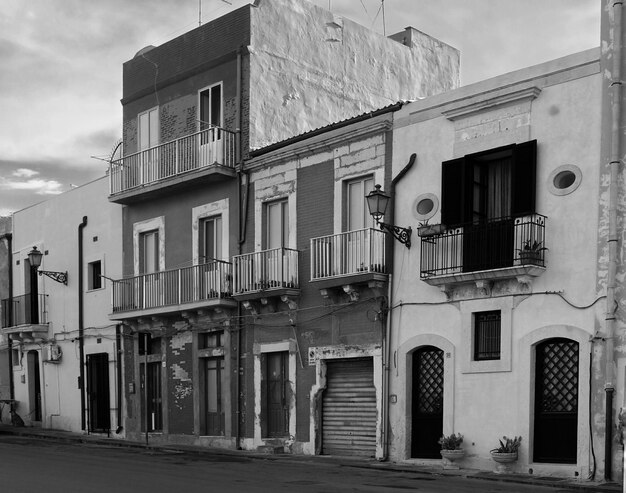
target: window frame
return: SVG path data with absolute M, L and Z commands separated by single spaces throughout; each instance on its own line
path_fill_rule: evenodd
M 200 89 L 198 92 L 198 132 L 214 126 L 223 128 L 224 122 L 224 97 L 223 82 L 221 81 Z M 218 116 L 219 123 L 215 124 L 213 121 L 213 108 L 214 90 L 219 87 L 220 92 L 219 97 L 219 118 Z M 203 100 L 208 92 L 209 108 L 209 116 L 207 120 L 203 120 L 203 107 L 204 109 Z
M 160 142 L 160 121 L 159 106 L 155 106 L 139 113 L 137 117 L 137 150 L 142 151 L 157 146 Z M 147 116 L 148 128 L 148 139 L 147 146 L 143 146 L 142 129 L 143 128 L 142 119 L 143 116 Z M 153 135 L 153 123 L 154 125 L 155 135 Z M 152 115 L 155 115 L 155 120 L 152 119 Z
M 104 278 L 102 277 L 103 269 L 103 261 L 100 259 L 98 259 L 87 263 L 87 290 L 92 291 L 104 289 Z M 99 267 L 97 271 L 97 276 L 95 269 L 97 263 Z
M 489 311 L 473 312 L 473 361 L 489 361 L 500 360 L 502 351 L 501 335 L 502 333 L 501 322 L 502 316 L 500 310 L 493 310 Z M 481 351 L 481 347 L 492 345 L 484 340 L 489 338 L 497 340 L 497 343 L 493 343 L 493 347 L 491 351 Z M 494 329 L 498 334 L 491 337 L 487 333 L 490 329 Z M 497 313 L 497 319 L 491 320 L 485 320 L 489 317 L 494 317 Z M 497 325 L 490 327 L 488 322 L 492 323 L 497 322 Z M 496 344 L 497 346 L 497 355 L 495 348 Z

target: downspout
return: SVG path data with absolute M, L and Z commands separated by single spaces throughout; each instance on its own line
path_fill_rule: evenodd
M 237 178 L 238 234 L 238 254 L 242 254 L 242 244 L 245 240 L 245 225 L 246 221 L 245 216 L 242 220 L 242 187 L 243 169 L 241 142 L 241 125 L 242 121 L 241 116 L 241 109 L 242 87 L 241 81 L 242 71 L 242 63 L 241 48 L 237 50 L 236 115 L 237 128 L 236 131 L 236 160 L 238 169 Z M 237 302 L 237 319 L 236 328 L 237 332 L 236 353 L 236 368 L 235 389 L 236 411 L 235 436 L 236 440 L 235 445 L 236 450 L 241 450 L 241 400 L 240 396 L 241 382 L 241 334 L 242 326 L 241 322 L 242 310 L 241 302 Z M 232 286 L 234 286 L 234 271 L 233 273 Z
M 81 408 L 81 429 L 84 431 L 86 427 L 85 404 L 85 389 L 84 366 L 84 324 L 83 287 L 83 231 L 87 224 L 87 216 L 83 216 L 82 222 L 78 225 L 78 327 L 79 333 L 78 337 L 79 341 L 79 381 Z
M 383 401 L 382 405 L 383 415 L 383 455 L 382 460 L 387 461 L 389 453 L 389 431 L 390 427 L 389 418 L 389 400 L 390 376 L 391 346 L 392 311 L 393 301 L 392 299 L 393 291 L 392 287 L 393 277 L 391 273 L 388 280 L 387 311 L 386 329 L 384 336 L 384 357 L 383 366 L 384 370 L 382 395 Z M 390 205 L 389 222 L 395 225 L 395 192 L 397 184 L 415 164 L 417 154 L 413 153 L 410 157 L 409 162 L 391 182 L 389 194 L 392 198 Z M 395 246 L 392 238 L 388 256 L 389 262 L 392 272 L 394 271 Z
M 123 351 L 121 347 L 121 328 L 120 324 L 116 324 L 115 330 L 116 352 L 116 375 L 117 389 L 116 393 L 117 405 L 117 427 L 115 433 L 120 434 L 124 428 L 122 422 L 122 398 L 123 400 L 122 391 L 122 363 L 121 359 L 123 355 Z
M 615 388 L 615 362 L 614 345 L 616 314 L 616 285 L 618 242 L 617 220 L 618 190 L 618 176 L 620 163 L 621 135 L 622 84 L 621 77 L 622 49 L 622 1 L 613 1 L 614 12 L 612 80 L 610 86 L 612 105 L 611 140 L 609 198 L 609 227 L 608 242 L 609 254 L 607 280 L 606 313 L 606 323 L 605 412 L 605 464 L 604 479 L 610 482 L 612 474 L 613 405 L 613 400 Z
M 13 264 L 12 249 L 12 235 L 10 232 L 0 236 L 0 240 L 6 240 L 7 244 L 8 260 L 8 285 L 9 289 L 8 298 L 9 299 L 7 313 L 7 320 L 12 324 L 13 316 L 13 273 L 12 268 Z M 9 392 L 9 399 L 14 400 L 14 386 L 13 363 L 12 338 L 8 335 L 8 360 Z

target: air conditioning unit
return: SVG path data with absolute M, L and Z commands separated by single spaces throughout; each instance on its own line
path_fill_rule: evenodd
M 46 361 L 57 362 L 61 360 L 62 354 L 61 348 L 56 344 L 51 344 L 46 347 L 47 352 L 46 357 Z

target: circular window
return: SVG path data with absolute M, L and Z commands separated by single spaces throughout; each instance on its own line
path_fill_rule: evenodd
M 434 216 L 437 211 L 439 206 L 439 202 L 437 198 L 434 194 L 426 193 L 428 194 L 423 194 L 417 197 L 414 203 L 413 211 L 415 216 L 418 220 L 423 221 L 427 220 Z
M 579 168 L 574 165 L 562 165 L 555 169 L 550 175 L 548 184 L 551 192 L 555 195 L 566 195 L 576 190 L 581 182 L 582 174 Z

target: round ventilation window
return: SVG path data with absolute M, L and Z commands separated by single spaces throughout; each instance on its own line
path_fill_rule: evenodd
M 416 218 L 421 221 L 424 221 L 429 219 L 435 215 L 437 211 L 439 206 L 439 202 L 437 198 L 434 194 L 426 193 L 428 194 L 423 194 L 417 197 L 414 203 L 413 211 Z
M 576 190 L 581 182 L 582 174 L 579 168 L 574 165 L 563 165 L 555 169 L 550 175 L 548 184 L 551 192 L 555 195 L 566 195 Z

